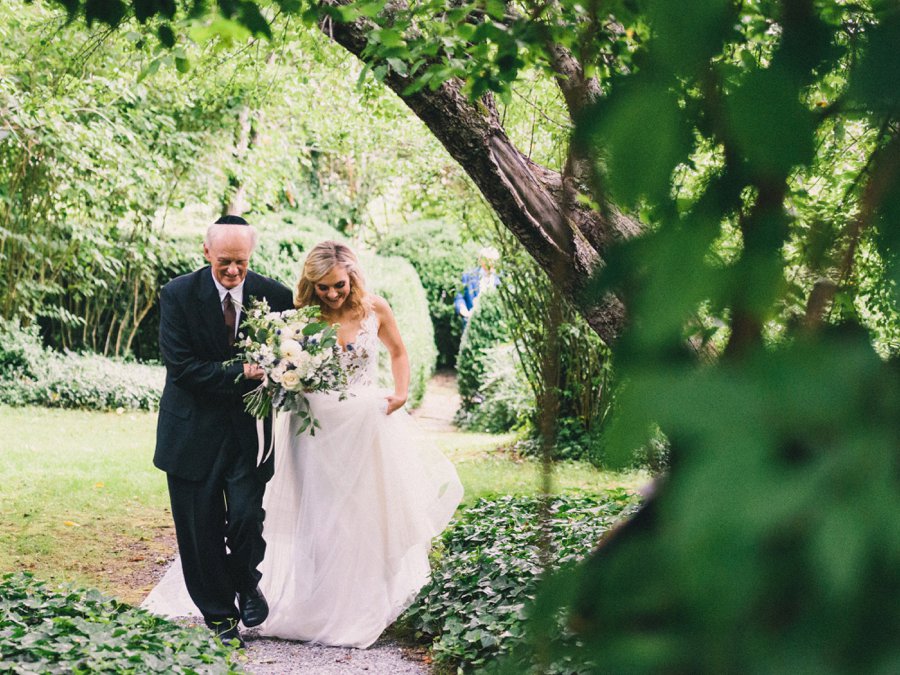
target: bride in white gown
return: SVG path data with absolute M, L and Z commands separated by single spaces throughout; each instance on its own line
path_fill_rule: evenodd
M 318 304 L 326 321 L 338 324 L 343 363 L 350 380 L 349 395 L 342 401 L 337 394 L 314 393 L 309 396 L 311 411 L 320 424 L 314 435 L 297 433 L 298 423 L 294 414 L 275 415 L 276 471 L 264 495 L 266 554 L 260 569 L 271 612 L 260 630 L 261 634 L 333 645 L 368 647 L 411 602 L 429 578 L 428 552 L 432 538 L 445 528 L 461 499 L 463 490 L 452 464 L 436 450 L 416 443 L 413 424 L 404 409 L 410 377 L 408 358 L 393 314 L 385 299 L 366 293 L 356 257 L 348 247 L 336 242 L 322 242 L 309 252 L 297 290 L 297 305 Z M 376 387 L 378 350 L 382 343 L 389 351 L 394 384 L 394 392 L 384 393 Z
M 314 435 L 298 432 L 298 419 L 291 413 L 277 413 L 274 423 L 275 471 L 264 496 L 266 553 L 261 566 L 260 586 L 269 602 L 270 612 L 259 634 L 337 646 L 366 648 L 409 606 L 430 576 L 428 553 L 432 539 L 445 528 L 462 498 L 462 486 L 452 464 L 437 450 L 417 440 L 415 424 L 404 410 L 410 377 L 409 360 L 392 311 L 384 299 L 366 292 L 356 256 L 343 244 L 326 240 L 312 249 L 305 261 L 295 300 L 298 306 L 318 304 L 324 320 L 338 324 L 342 363 L 348 372 L 350 385 L 344 401 L 336 394 L 315 393 L 308 395 L 311 411 L 320 424 Z M 178 566 L 174 566 L 142 605 L 151 611 L 176 616 L 191 613 Z M 394 385 L 392 393 L 377 389 L 377 354 L 382 343 L 389 352 Z

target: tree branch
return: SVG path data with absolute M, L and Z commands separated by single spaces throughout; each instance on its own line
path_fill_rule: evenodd
M 504 224 L 525 247 L 564 295 L 579 307 L 594 330 L 608 343 L 615 341 L 624 326 L 625 310 L 621 302 L 612 296 L 585 308 L 582 297 L 591 276 L 601 266 L 611 244 L 640 232 L 640 224 L 611 207 L 601 214 L 574 198 L 565 196 L 563 176 L 533 162 L 514 146 L 504 131 L 491 99 L 473 102 L 462 91 L 462 81 L 448 80 L 433 91 L 427 87 L 411 94 L 403 95 L 412 80 L 392 70 L 385 75 L 385 82 L 425 124 L 469 175 Z M 373 26 L 366 18 L 347 23 L 329 22 L 326 35 L 359 58 L 367 43 L 367 35 Z M 343 0 L 328 0 L 334 5 Z

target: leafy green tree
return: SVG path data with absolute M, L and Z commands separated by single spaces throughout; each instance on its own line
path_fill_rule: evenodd
M 615 352 L 620 387 L 608 451 L 623 458 L 658 425 L 671 441 L 671 475 L 645 507 L 583 566 L 553 580 L 533 614 L 534 648 L 522 661 L 543 672 L 556 657 L 575 656 L 611 672 L 850 671 L 890 672 L 900 660 L 896 638 L 900 625 L 900 488 L 897 467 L 900 444 L 900 379 L 892 335 L 900 285 L 900 16 L 894 2 L 671 0 L 533 3 L 496 0 L 400 3 L 285 0 L 279 3 L 219 3 L 219 13 L 263 36 L 271 31 L 265 13 L 277 8 L 298 12 L 363 61 L 419 116 L 470 176 L 498 216 Z M 495 98 L 510 100 L 513 82 L 532 70 L 557 83 L 574 132 L 560 171 L 538 165 L 509 139 Z M 187 16 L 178 2 L 134 2 L 138 20 L 159 22 L 162 42 L 175 43 L 170 20 Z M 84 8 L 89 20 L 118 24 L 130 7 L 120 0 L 64 0 L 73 15 Z M 847 157 L 845 180 L 818 181 L 830 154 Z M 568 615 L 577 648 L 553 642 L 560 611 Z M 699 369 L 695 349 L 698 337 L 722 355 Z

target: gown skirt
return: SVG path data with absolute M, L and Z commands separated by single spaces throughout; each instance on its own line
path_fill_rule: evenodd
M 314 435 L 297 433 L 297 416 L 283 413 L 275 415 L 275 475 L 266 488 L 264 534 L 267 544 L 260 584 L 270 604 L 270 615 L 260 629 L 261 634 L 331 645 L 367 647 L 410 605 L 430 577 L 428 554 L 432 539 L 446 527 L 461 500 L 463 489 L 453 466 L 440 452 L 417 439 L 417 428 L 404 409 L 385 415 L 385 392 L 371 385 L 354 386 L 343 401 L 334 393 L 309 395 L 311 411 L 320 424 Z

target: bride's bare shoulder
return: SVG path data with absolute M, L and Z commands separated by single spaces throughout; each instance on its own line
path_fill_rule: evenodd
M 378 295 L 370 294 L 368 298 L 371 310 L 382 319 L 392 313 L 390 306 L 386 299 Z

